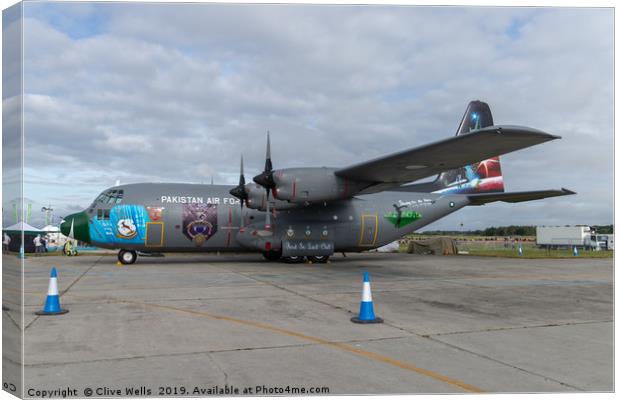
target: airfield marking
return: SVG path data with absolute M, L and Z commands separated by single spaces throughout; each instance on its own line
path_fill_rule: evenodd
M 271 325 L 249 320 L 245 320 L 227 316 L 208 313 L 208 312 L 192 310 L 158 304 L 127 300 L 117 300 L 117 302 L 144 306 L 200 316 L 254 327 L 301 339 L 342 350 L 362 356 L 372 360 L 381 362 L 395 366 L 405 370 L 413 371 L 419 374 L 459 388 L 468 392 L 477 393 L 484 393 L 482 389 L 450 377 L 422 368 L 410 363 L 405 362 L 377 353 L 360 349 L 344 343 L 334 342 L 314 336 L 308 335 Z

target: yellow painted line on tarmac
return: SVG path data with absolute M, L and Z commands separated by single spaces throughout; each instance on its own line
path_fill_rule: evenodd
M 417 366 L 413 364 L 397 360 L 374 352 L 363 350 L 347 344 L 329 341 L 322 338 L 301 333 L 259 322 L 247 320 L 200 311 L 144 302 L 125 300 L 118 300 L 118 302 L 138 305 L 205 317 L 262 329 L 301 339 L 318 344 L 346 351 L 376 361 L 382 362 L 402 369 L 411 371 L 433 379 L 459 388 L 467 392 L 478 393 L 484 392 L 482 389 L 458 380 Z

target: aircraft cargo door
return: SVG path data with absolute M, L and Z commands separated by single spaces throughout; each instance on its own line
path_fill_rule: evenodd
M 377 236 L 378 214 L 371 214 L 369 215 L 362 215 L 361 228 L 361 235 L 359 245 L 362 246 L 372 246 L 375 244 Z
M 163 222 L 147 222 L 146 227 L 146 231 L 145 246 L 150 247 L 159 247 L 163 246 L 163 240 L 164 226 Z

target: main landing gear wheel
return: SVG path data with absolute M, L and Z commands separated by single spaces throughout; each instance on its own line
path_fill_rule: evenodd
M 126 265 L 135 263 L 137 259 L 137 255 L 136 251 L 132 250 L 120 250 L 118 254 L 118 259 L 122 264 Z
M 268 260 L 269 261 L 276 261 L 280 259 L 282 254 L 281 250 L 279 251 L 269 250 L 271 251 L 266 251 L 262 253 L 264 258 Z
M 325 263 L 328 261 L 329 257 L 330 256 L 325 255 L 323 256 L 308 256 L 307 258 L 310 262 L 315 263 Z

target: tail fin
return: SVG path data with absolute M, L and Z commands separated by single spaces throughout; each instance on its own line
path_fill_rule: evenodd
M 504 186 L 499 157 L 497 156 L 479 162 L 456 169 L 441 173 L 433 183 L 433 193 L 471 193 L 504 192 Z M 456 135 L 465 135 L 471 131 L 494 125 L 490 108 L 487 103 L 475 100 L 470 102 L 458 127 Z
M 469 133 L 470 131 L 479 129 L 493 125 L 493 118 L 488 104 L 477 100 L 475 101 L 471 101 L 468 106 L 458 127 L 456 136 Z

